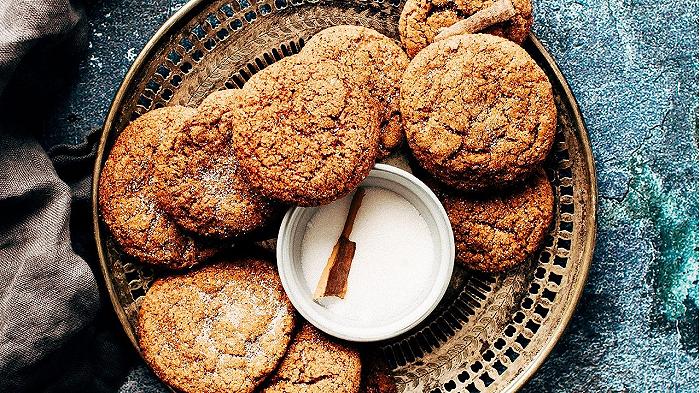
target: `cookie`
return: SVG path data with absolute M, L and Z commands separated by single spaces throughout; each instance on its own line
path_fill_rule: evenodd
M 492 35 L 476 34 L 455 36 L 430 45 L 414 58 L 404 75 L 401 87 L 401 107 L 409 147 L 419 164 L 443 182 L 463 190 L 480 190 L 507 186 L 524 178 L 545 159 L 552 146 L 556 130 L 556 110 L 551 85 L 545 73 L 523 49 L 512 42 Z
M 231 151 L 231 128 L 225 125 L 227 114 L 233 106 L 239 104 L 242 94 L 239 89 L 216 92 L 208 96 L 197 109 L 197 113 L 188 120 L 174 138 L 166 141 L 157 152 L 155 160 L 155 173 L 158 190 L 157 195 L 159 203 L 181 227 L 201 235 L 223 238 L 245 234 L 263 227 L 273 215 L 274 209 L 270 202 L 256 193 L 240 175 L 237 163 Z
M 246 258 L 233 261 L 221 261 L 186 274 L 157 279 L 148 291 L 139 310 L 138 325 L 139 343 L 144 358 L 159 378 L 179 391 L 187 393 L 252 392 L 275 368 L 283 356 L 290 341 L 295 322 L 293 307 L 285 295 L 273 265 L 267 261 L 256 258 Z
M 409 57 L 414 57 L 424 48 L 431 44 L 441 28 L 448 27 L 459 21 L 467 18 L 477 12 L 487 8 L 494 4 L 498 0 L 407 0 L 399 20 L 399 35 Z M 512 0 L 516 15 L 508 21 L 491 26 L 482 32 L 506 38 L 521 45 L 527 37 L 533 22 L 532 5 L 530 0 Z
M 379 158 L 386 157 L 401 144 L 404 138 L 400 109 L 400 94 L 399 87 L 404 72 L 409 63 L 407 55 L 395 41 L 372 29 L 359 26 L 341 25 L 325 29 L 314 35 L 306 44 L 299 55 L 320 59 L 336 60 L 345 66 L 350 74 L 360 85 L 369 90 L 369 94 L 380 102 L 381 107 L 379 112 L 381 124 Z
M 507 270 L 525 261 L 540 245 L 548 229 L 553 216 L 554 197 L 552 188 L 543 170 L 539 169 L 526 182 L 506 192 L 478 196 L 441 189 L 436 192 L 441 200 L 451 222 L 454 234 L 456 249 L 456 260 L 469 269 L 487 272 L 499 272 Z
M 380 358 L 378 354 L 373 354 L 363 353 L 361 355 L 362 367 L 362 380 L 360 390 L 361 393 L 398 393 L 398 388 L 393 378 L 390 374 L 389 368 L 385 361 Z
M 306 322 L 302 327 L 293 340 L 285 356 L 275 373 L 271 376 L 262 393 L 357 393 L 360 387 L 361 365 L 360 357 L 357 351 L 332 340 L 312 326 Z
M 204 245 L 198 240 L 182 232 L 157 204 L 154 176 L 154 153 L 164 139 L 171 138 L 196 111 L 189 108 L 174 106 L 154 110 L 146 113 L 128 125 L 118 137 L 101 172 L 98 189 L 100 210 L 105 223 L 124 252 L 145 262 L 175 268 L 189 267 L 213 254 L 214 250 Z
M 282 60 L 254 75 L 243 88 L 242 104 L 231 112 L 232 148 L 245 176 L 260 194 L 270 199 L 300 206 L 315 206 L 336 200 L 356 188 L 367 175 L 374 164 L 378 152 L 379 138 L 378 104 L 356 85 L 338 62 L 327 60 L 308 62 L 297 55 Z

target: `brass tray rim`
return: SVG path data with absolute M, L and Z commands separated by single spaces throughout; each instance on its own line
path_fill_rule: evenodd
M 591 229 L 585 236 L 581 261 L 582 265 L 581 274 L 573 289 L 575 301 L 566 305 L 560 323 L 549 337 L 545 345 L 504 391 L 509 392 L 517 392 L 532 378 L 547 358 L 568 327 L 579 303 L 586 284 L 595 248 L 597 229 L 598 189 L 594 158 L 588 132 L 578 103 L 564 75 L 554 59 L 534 33 L 530 32 L 529 39 L 552 71 L 566 98 L 567 103 L 570 107 L 577 132 L 576 137 L 581 139 L 586 166 L 591 181 L 589 198 L 586 202 L 590 211 L 585 220 Z M 124 331 L 135 350 L 142 357 L 138 342 L 132 331 L 125 312 L 119 301 L 111 281 L 101 235 L 98 200 L 99 177 L 103 164 L 105 150 L 114 119 L 129 85 L 156 44 L 178 23 L 187 15 L 206 0 L 190 0 L 170 17 L 164 23 L 147 42 L 130 67 L 112 100 L 102 128 L 92 176 L 92 204 L 93 228 L 100 268 L 109 294 L 110 301 Z
M 508 392 L 518 392 L 527 382 L 533 378 L 536 372 L 545 361 L 568 327 L 579 303 L 588 279 L 589 272 L 592 261 L 596 243 L 598 200 L 598 186 L 593 153 L 587 129 L 578 103 L 563 73 L 554 59 L 534 33 L 530 32 L 529 39 L 537 49 L 556 77 L 556 81 L 560 84 L 571 110 L 577 131 L 576 137 L 581 139 L 586 165 L 591 181 L 590 197 L 588 202 L 590 211 L 585 220 L 591 229 L 585 237 L 582 258 L 582 273 L 574 288 L 574 301 L 566 305 L 562 318 L 562 322 L 555 329 L 546 344 L 524 370 L 514 379 L 506 390 Z
M 138 354 L 142 356 L 137 340 L 132 331 L 125 312 L 118 299 L 111 281 L 104 249 L 102 245 L 102 239 L 100 228 L 98 192 L 100 174 L 103 164 L 105 150 L 109 135 L 109 131 L 112 127 L 116 113 L 130 83 L 150 53 L 152 49 L 165 35 L 169 30 L 198 5 L 207 0 L 190 0 L 171 16 L 165 22 L 146 43 L 130 67 L 112 100 L 102 128 L 93 170 L 92 183 L 92 204 L 93 228 L 100 268 L 109 294 L 110 300 L 124 331 Z

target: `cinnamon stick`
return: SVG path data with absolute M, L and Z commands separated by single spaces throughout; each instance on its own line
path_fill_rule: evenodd
M 356 217 L 365 193 L 364 189 L 360 188 L 354 194 L 344 226 L 340 236 L 334 247 L 315 290 L 314 295 L 314 300 L 329 296 L 335 296 L 343 299 L 347 291 L 347 281 L 350 269 L 356 248 L 356 244 L 349 239 L 354 223 Z
M 440 29 L 438 34 L 434 37 L 434 42 L 448 38 L 456 35 L 476 33 L 485 29 L 495 24 L 504 22 L 515 16 L 516 12 L 511 0 L 498 0 L 491 6 L 477 12 L 467 18 L 457 22 L 450 26 Z

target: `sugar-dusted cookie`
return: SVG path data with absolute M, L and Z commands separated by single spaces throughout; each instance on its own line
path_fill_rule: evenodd
M 189 108 L 175 106 L 153 110 L 136 119 L 118 136 L 101 173 L 98 190 L 100 210 L 104 221 L 123 251 L 145 262 L 175 268 L 189 267 L 213 254 L 213 249 L 205 246 L 198 240 L 182 232 L 157 204 L 155 192 L 154 169 L 154 153 L 164 139 L 171 138 L 196 111 Z
M 408 144 L 419 164 L 444 183 L 465 190 L 478 190 L 503 187 L 525 178 L 545 159 L 552 146 L 556 129 L 556 110 L 551 85 L 545 73 L 521 47 L 503 38 L 484 34 L 457 35 L 430 45 L 412 60 L 404 76 L 401 87 L 401 106 Z
M 241 90 L 233 89 L 216 92 L 208 96 L 197 109 L 197 113 L 184 123 L 179 132 L 164 142 L 156 154 L 155 168 L 158 190 L 157 197 L 161 205 L 181 227 L 198 234 L 223 238 L 244 234 L 258 229 L 265 225 L 273 215 L 274 209 L 270 202 L 252 190 L 247 181 L 240 175 L 237 163 L 231 150 L 231 128 L 227 125 L 228 113 L 233 106 L 241 104 Z
M 306 322 L 301 328 L 293 340 L 284 358 L 275 373 L 271 377 L 261 393 L 358 393 L 360 386 L 361 364 L 359 352 L 333 340 Z
M 149 289 L 140 308 L 138 322 L 139 344 L 145 359 L 158 377 L 179 391 L 187 393 L 248 393 L 253 391 L 275 368 L 287 349 L 295 323 L 294 309 L 286 296 L 273 265 L 267 261 L 255 258 L 246 258 L 233 261 L 222 261 L 182 275 L 175 275 L 157 280 Z

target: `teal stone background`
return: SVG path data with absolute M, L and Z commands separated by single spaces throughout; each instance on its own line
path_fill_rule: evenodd
M 595 156 L 600 198 L 597 247 L 585 292 L 566 333 L 524 392 L 698 392 L 698 2 L 686 0 L 534 0 L 535 32 L 559 64 L 577 98 L 587 125 Z M 47 130 L 62 130 L 43 134 L 44 145 L 80 142 L 89 131 L 101 125 L 115 91 L 133 60 L 151 35 L 184 1 L 158 0 L 93 1 L 86 5 L 87 27 L 87 49 L 78 56 L 79 70 L 59 111 L 47 120 Z M 121 392 L 166 392 L 143 365 L 136 366 L 122 387 Z

